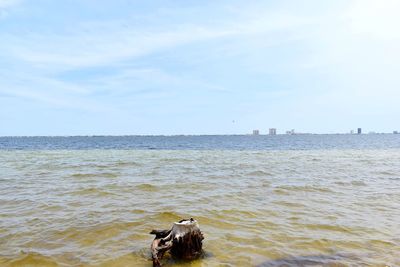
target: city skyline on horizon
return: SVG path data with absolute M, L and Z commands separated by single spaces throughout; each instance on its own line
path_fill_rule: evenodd
M 219 134 L 217 133 L 198 134 L 187 134 L 183 133 L 177 134 L 118 134 L 89 134 L 67 135 L 0 135 L 0 137 L 35 137 L 77 137 L 81 136 L 83 137 L 87 137 L 116 136 L 114 137 L 123 136 L 225 136 L 234 136 L 236 135 L 241 136 L 250 135 L 254 136 L 261 135 L 259 136 L 287 135 L 357 135 L 380 134 L 399 134 L 400 132 L 399 130 L 394 130 L 389 132 L 373 131 L 366 131 L 362 130 L 359 134 L 356 130 L 350 130 L 346 132 L 318 132 L 320 133 L 312 132 L 306 132 L 296 131 L 295 129 L 285 130 L 280 131 L 275 128 L 268 128 L 264 129 L 258 128 L 260 129 L 254 129 L 245 133 L 225 133 Z M 271 129 L 275 129 L 275 133 L 271 133 Z

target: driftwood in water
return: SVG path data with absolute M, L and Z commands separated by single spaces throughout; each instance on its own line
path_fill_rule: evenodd
M 156 235 L 156 236 L 151 245 L 153 264 L 154 267 L 158 267 L 161 266 L 160 261 L 167 250 L 174 258 L 190 260 L 197 258 L 202 254 L 202 241 L 204 238 L 199 228 L 197 221 L 192 218 L 189 220 L 182 220 L 173 224 L 172 229 L 168 230 L 154 230 L 149 233 Z

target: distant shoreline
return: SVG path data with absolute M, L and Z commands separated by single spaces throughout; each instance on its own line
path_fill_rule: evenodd
M 295 133 L 293 134 L 278 134 L 274 135 L 264 134 L 255 135 L 251 134 L 179 134 L 165 135 L 161 134 L 157 135 L 116 135 L 19 135 L 11 136 L 13 135 L 0 136 L 0 138 L 53 138 L 84 137 L 200 137 L 205 136 L 203 137 L 222 136 L 255 136 L 253 137 L 262 136 L 276 136 L 311 135 L 352 135 L 356 136 L 361 135 L 397 135 L 394 133 L 364 133 L 360 134 L 354 133 L 355 134 L 347 133 Z

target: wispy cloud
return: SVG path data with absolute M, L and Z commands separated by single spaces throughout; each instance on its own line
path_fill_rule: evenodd
M 0 20 L 6 18 L 8 14 L 8 9 L 13 8 L 11 7 L 15 6 L 21 2 L 20 0 L 0 0 Z
M 0 9 L 4 9 L 18 4 L 22 1 L 20 0 L 0 0 Z
M 188 28 L 170 32 L 140 33 L 118 29 L 114 32 L 98 33 L 81 33 L 61 36 L 57 35 L 50 36 L 48 35 L 42 36 L 34 34 L 13 40 L 10 45 L 12 48 L 10 49 L 16 58 L 34 64 L 38 67 L 42 67 L 49 64 L 61 68 L 67 68 L 90 67 L 90 66 L 111 64 L 116 62 L 146 55 L 165 49 L 190 43 L 229 35 L 232 32 L 200 28 Z
M 69 69 L 111 64 L 122 61 L 144 56 L 171 48 L 224 38 L 252 38 L 247 36 L 263 34 L 268 32 L 272 33 L 288 29 L 297 28 L 313 22 L 306 18 L 286 14 L 278 15 L 272 13 L 260 14 L 255 17 L 243 18 L 239 21 L 232 19 L 225 21 L 219 25 L 211 25 L 199 23 L 189 23 L 183 24 L 169 23 L 155 27 L 150 27 L 143 30 L 134 25 L 129 26 L 130 21 L 122 21 L 96 22 L 78 24 L 73 31 L 49 32 L 42 33 L 38 32 L 30 32 L 17 36 L 11 36 L 7 34 L 2 34 L 2 39 L 7 40 L 1 47 L 18 59 L 29 63 L 38 68 Z
M 106 105 L 98 103 L 96 100 L 88 98 L 91 92 L 90 89 L 83 84 L 68 82 L 46 76 L 39 72 L 25 70 L 24 72 L 16 73 L 14 68 L 13 70 L 2 70 L 0 73 L 0 93 L 4 96 L 16 98 L 26 99 L 34 102 L 38 102 L 51 108 L 59 108 L 64 109 L 66 108 L 94 112 L 110 111 L 114 109 Z
M 345 14 L 345 17 L 350 20 L 350 27 L 354 33 L 368 36 L 373 38 L 389 40 L 398 39 L 400 38 L 400 32 L 398 29 L 398 25 L 400 25 L 400 18 L 398 15 L 400 8 L 400 2 L 396 0 L 377 1 L 371 0 L 355 0 Z
M 321 125 L 323 115 L 336 117 L 332 127 L 338 127 L 345 112 L 352 115 L 354 105 L 358 108 L 357 114 L 347 119 L 356 121 L 369 110 L 380 109 L 383 114 L 400 114 L 393 99 L 399 98 L 400 53 L 397 48 L 400 44 L 400 37 L 397 28 L 400 22 L 396 12 L 400 7 L 398 1 L 356 1 L 262 2 L 250 4 L 244 1 L 224 2 L 209 2 L 196 6 L 190 5 L 134 4 L 135 8 L 125 10 L 123 5 L 106 3 L 111 9 L 99 16 L 85 11 L 78 0 L 71 11 L 55 16 L 61 7 L 45 1 L 32 8 L 33 2 L 25 2 L 0 0 L 0 13 L 14 8 L 21 11 L 2 20 L 0 31 L 0 93 L 16 99 L 28 99 L 52 109 L 59 107 L 68 110 L 89 112 L 93 115 L 109 113 L 111 117 L 128 118 L 145 128 L 149 126 L 139 116 L 146 116 L 150 124 L 166 124 L 169 114 L 182 114 L 181 123 L 191 122 L 188 114 L 194 114 L 202 121 L 224 119 L 231 123 L 233 117 L 248 121 L 240 126 L 242 131 L 261 121 L 272 121 L 278 127 L 295 127 L 302 119 L 311 121 L 306 125 Z M 98 4 L 86 3 L 88 10 L 97 11 Z M 207 125 L 219 125 L 217 121 L 204 124 L 204 131 L 210 130 Z M 275 114 L 274 110 L 282 110 L 281 114 Z

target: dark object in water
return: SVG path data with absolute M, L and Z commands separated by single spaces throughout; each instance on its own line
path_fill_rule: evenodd
M 202 253 L 202 241 L 204 238 L 199 228 L 197 221 L 192 218 L 189 220 L 182 220 L 178 222 L 175 222 L 170 230 L 153 230 L 149 233 L 156 235 L 156 236 L 151 245 L 153 265 L 155 267 L 161 266 L 160 260 L 161 260 L 165 252 L 169 251 L 172 256 L 173 257 L 178 259 L 191 260 L 198 258 Z

